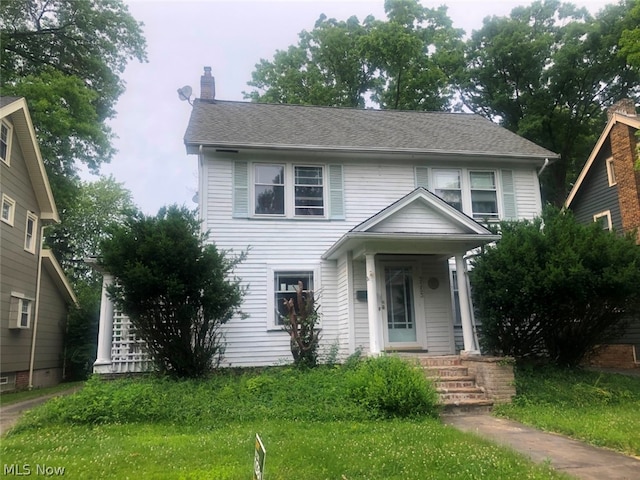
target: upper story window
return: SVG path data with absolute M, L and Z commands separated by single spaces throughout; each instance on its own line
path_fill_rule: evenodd
M 459 211 L 463 211 L 462 204 L 461 175 L 460 170 L 433 170 L 434 180 L 434 193 Z
M 294 166 L 295 176 L 295 182 L 294 186 L 295 196 L 295 216 L 324 216 L 323 167 L 311 166 Z
M 325 217 L 325 183 L 323 166 L 305 166 L 281 164 L 266 164 L 256 163 L 253 167 L 253 197 L 254 207 L 253 214 L 257 216 L 300 217 L 310 217 L 321 218 Z
M 254 193 L 255 203 L 255 214 L 266 215 L 285 215 L 285 202 L 284 165 L 255 164 L 255 171 Z
M 609 186 L 613 186 L 617 184 L 613 158 L 611 157 L 606 160 L 606 167 L 608 180 L 608 184 Z
M 10 163 L 11 143 L 12 129 L 8 124 L 4 122 L 0 122 L 0 160 L 9 166 Z
M 611 212 L 608 210 L 593 215 L 594 222 L 599 223 L 604 230 L 612 231 L 613 227 L 612 226 Z
M 14 222 L 15 208 L 15 201 L 3 193 L 2 198 L 1 215 L 0 217 L 2 221 L 12 226 L 13 226 Z
M 485 220 L 498 219 L 498 205 L 496 179 L 495 172 L 489 171 L 484 172 L 473 171 L 469 172 L 472 213 L 474 219 Z
M 36 247 L 37 216 L 32 212 L 27 212 L 27 215 L 25 231 L 25 236 L 24 249 L 31 253 L 35 253 Z
M 11 292 L 10 307 L 10 316 L 11 320 L 8 328 L 28 329 L 30 327 L 32 317 L 34 301 L 21 293 Z

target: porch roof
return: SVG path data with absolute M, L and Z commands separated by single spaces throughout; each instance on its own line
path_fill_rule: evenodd
M 453 254 L 461 253 L 498 240 L 500 236 L 493 233 L 475 220 L 456 209 L 432 193 L 420 187 L 375 214 L 349 231 L 325 252 L 322 258 L 326 260 L 335 260 L 348 251 L 353 251 L 354 259 L 366 253 L 407 254 Z

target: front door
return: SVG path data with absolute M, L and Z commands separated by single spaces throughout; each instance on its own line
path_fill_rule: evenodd
M 386 343 L 391 347 L 419 347 L 418 338 L 415 302 L 414 267 L 407 264 L 384 265 L 385 304 L 383 311 L 384 316 L 386 311 Z

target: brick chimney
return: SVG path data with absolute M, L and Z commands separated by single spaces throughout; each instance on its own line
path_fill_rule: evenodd
M 211 66 L 204 66 L 204 73 L 201 77 L 201 88 L 200 99 L 207 100 L 215 100 L 215 78 L 211 75 Z
M 608 121 L 610 121 L 615 113 L 623 114 L 623 115 L 636 117 L 636 109 L 634 100 L 627 98 L 621 100 L 617 102 L 607 109 L 607 113 Z

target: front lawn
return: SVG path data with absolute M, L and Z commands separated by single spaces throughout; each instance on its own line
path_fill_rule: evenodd
M 205 381 L 172 381 L 153 378 L 104 382 L 93 379 L 77 394 L 57 399 L 29 413 L 2 442 L 0 453 L 5 465 L 29 465 L 33 473 L 38 465 L 65 469 L 66 478 L 179 478 L 250 479 L 252 472 L 255 434 L 259 433 L 266 447 L 266 479 L 338 479 L 511 479 L 516 478 L 543 479 L 566 478 L 544 465 L 536 466 L 514 452 L 442 425 L 433 412 L 400 418 L 373 397 L 353 397 L 360 385 L 352 367 L 324 367 L 305 372 L 284 368 L 250 372 L 225 372 Z M 384 381 L 377 375 L 374 383 Z M 388 392 L 391 398 L 400 392 Z
M 562 370 L 550 367 L 541 367 L 521 366 L 516 369 L 516 383 L 517 395 L 511 405 L 502 405 L 495 411 L 498 414 L 544 430 L 564 434 L 597 446 L 606 447 L 631 455 L 640 456 L 640 378 L 608 373 L 579 370 Z

